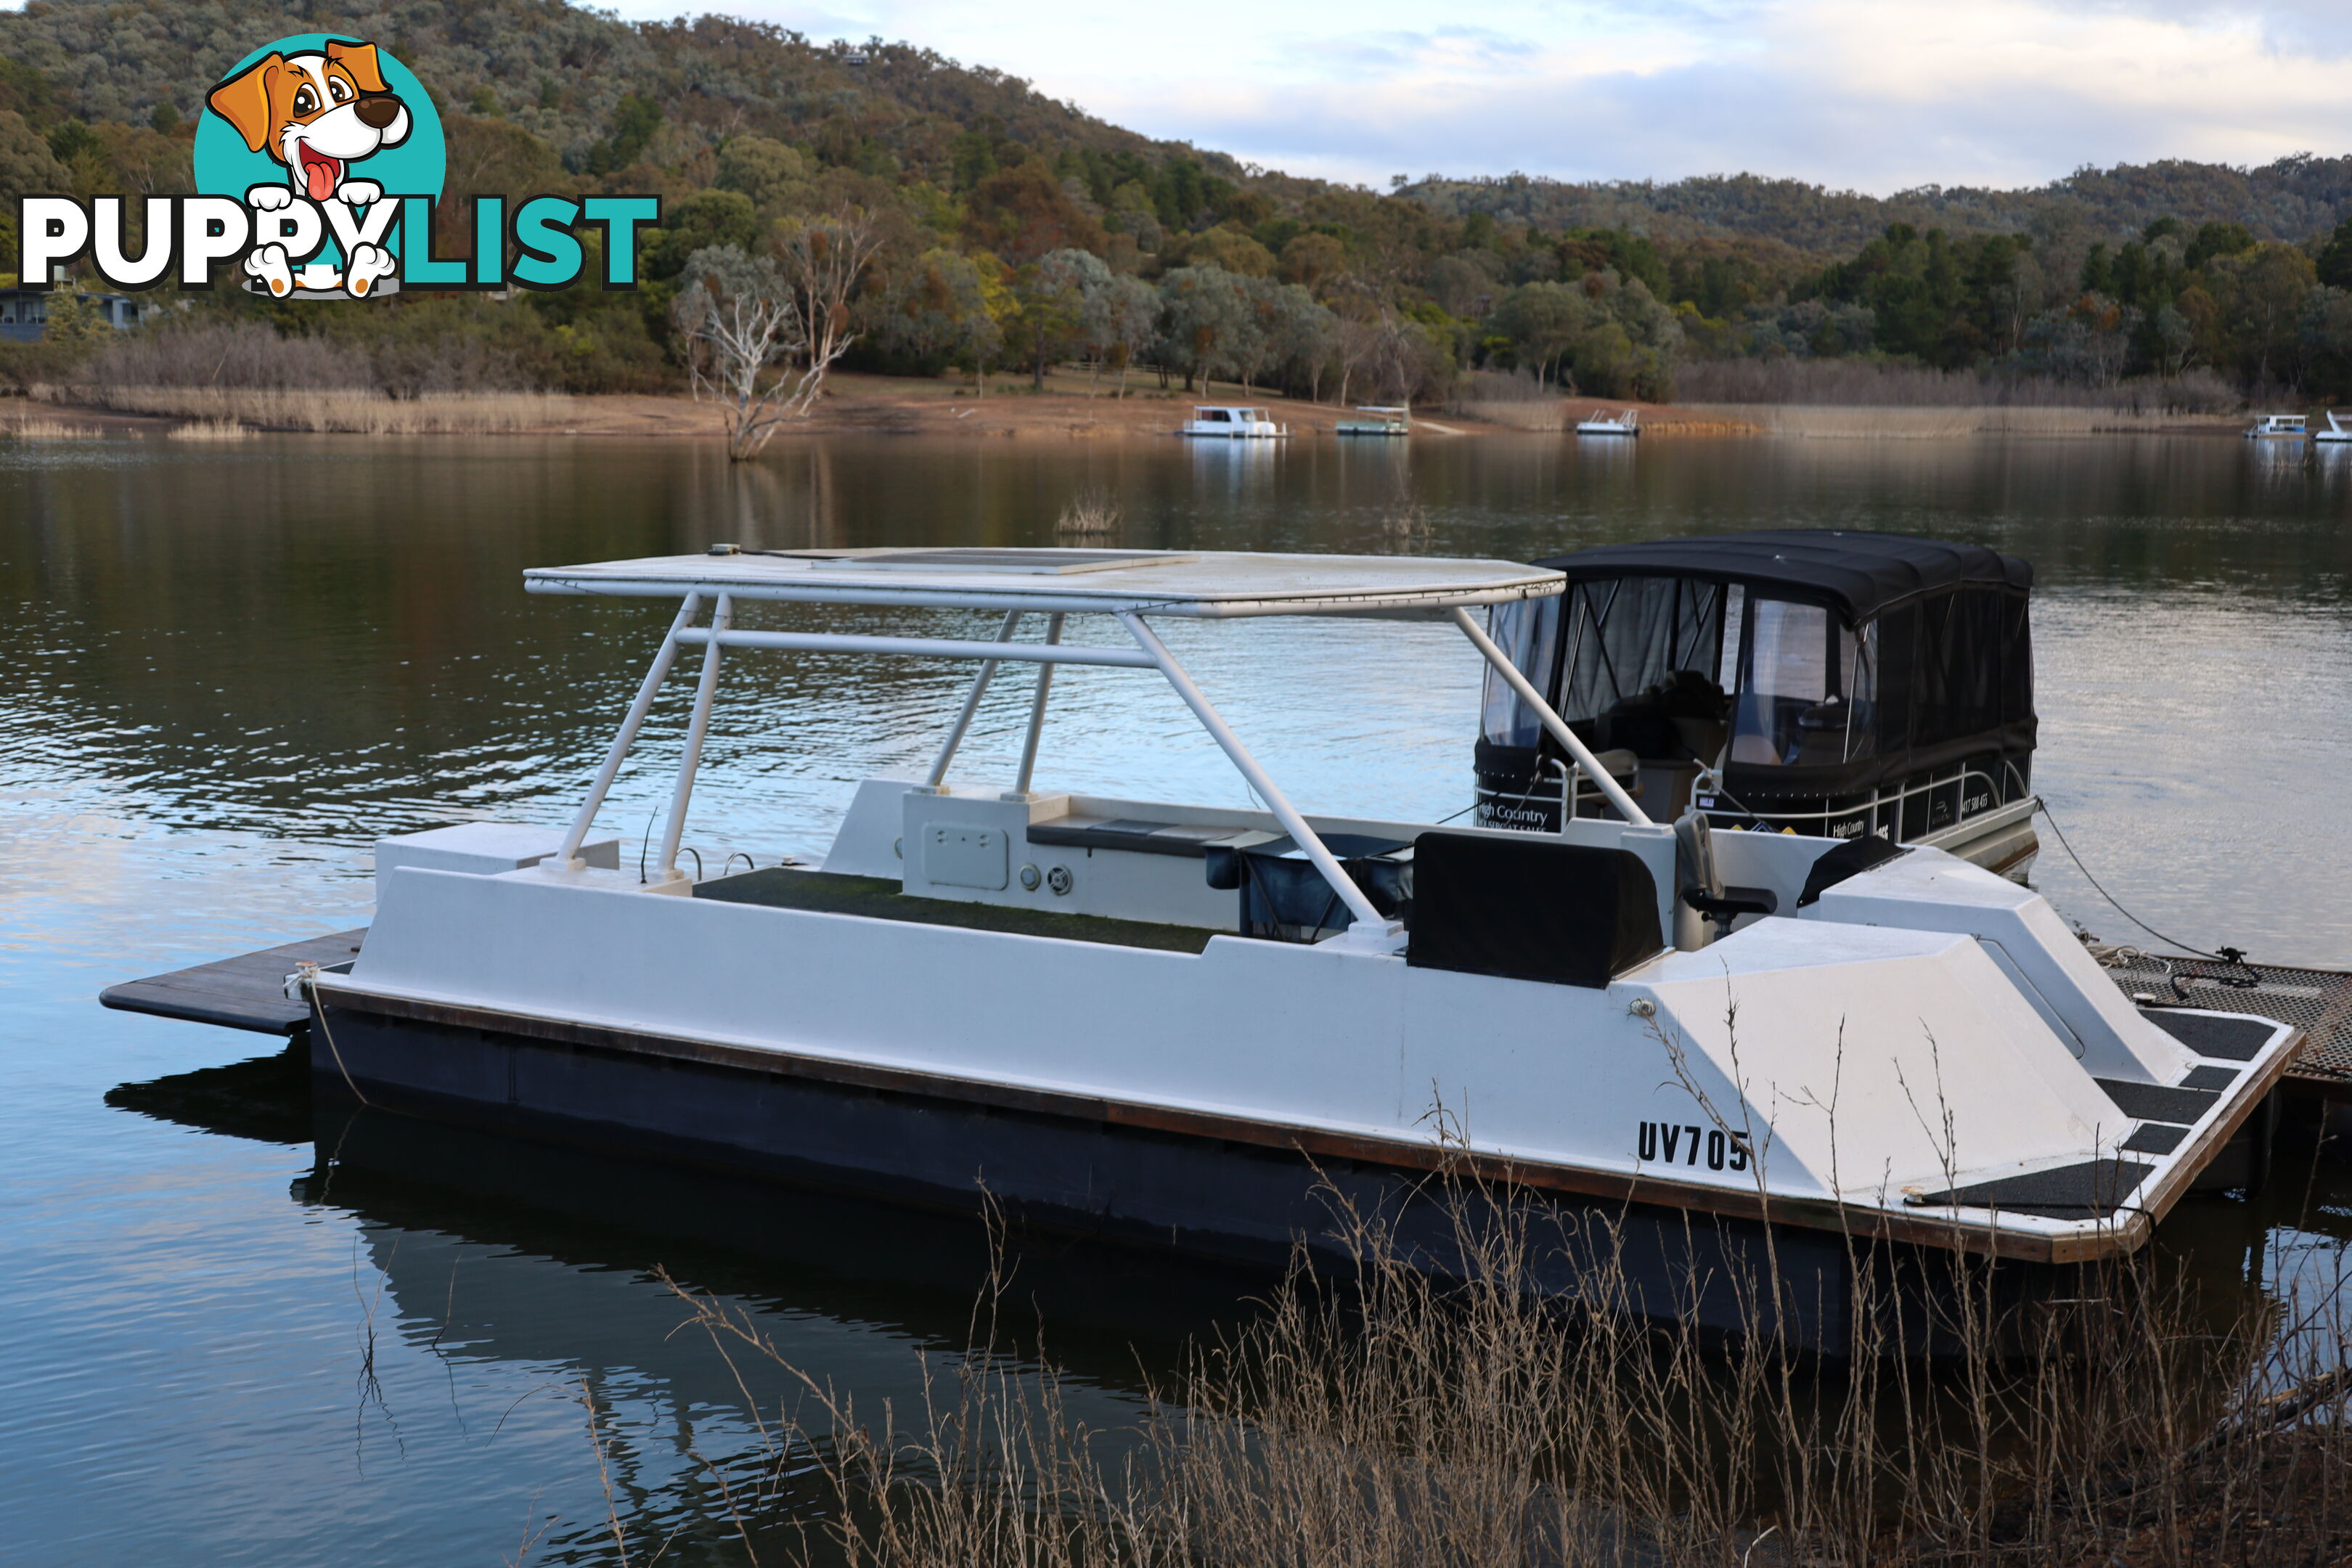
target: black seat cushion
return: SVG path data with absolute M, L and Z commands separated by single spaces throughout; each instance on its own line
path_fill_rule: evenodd
M 1663 949 L 1655 882 L 1642 859 L 1627 850 L 1562 844 L 1528 836 L 1494 837 L 1427 832 L 1414 840 L 1414 911 L 1408 957 L 1410 965 L 1596 988 Z

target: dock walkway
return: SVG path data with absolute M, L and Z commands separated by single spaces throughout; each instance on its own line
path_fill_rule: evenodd
M 101 992 L 99 1000 L 107 1007 L 279 1036 L 290 1036 L 307 1025 L 310 1014 L 306 1004 L 288 1000 L 283 989 L 286 977 L 306 962 L 326 966 L 349 963 L 360 951 L 366 927 L 274 947 L 160 975 L 119 984 Z

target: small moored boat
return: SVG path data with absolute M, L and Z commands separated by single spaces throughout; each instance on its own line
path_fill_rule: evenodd
M 2322 444 L 2338 444 L 2352 443 L 2352 428 L 2347 428 L 2339 421 L 2338 416 L 2335 410 L 2328 410 L 2324 413 L 2327 427 L 2313 432 L 2312 438 L 2315 442 Z
M 1640 435 L 1639 410 L 1626 407 L 1614 416 L 1599 414 L 1575 424 L 1574 433 L 1580 436 L 1636 437 Z
M 1406 405 L 1359 405 L 1354 412 L 1372 417 L 1363 419 L 1340 421 L 1334 427 L 1334 434 L 1342 437 L 1400 437 L 1410 436 L 1410 408 Z
M 1192 437 L 1245 439 L 1278 438 L 1288 436 L 1287 426 L 1276 424 L 1265 409 L 1252 406 L 1195 405 L 1192 419 L 1180 427 L 1180 435 Z
M 2307 433 L 2307 417 L 2302 415 L 2271 414 L 2258 416 L 2254 424 L 2243 433 L 2248 439 L 2305 439 Z

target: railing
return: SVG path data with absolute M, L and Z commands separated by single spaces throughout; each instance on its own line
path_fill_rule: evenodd
M 1953 820 L 1945 826 L 1954 826 L 2012 803 L 2001 799 L 2001 787 L 1993 776 L 1976 767 L 1964 764 L 1956 771 L 1929 778 L 1895 792 L 1875 789 L 1867 802 L 1807 812 L 1750 809 L 1735 802 L 1733 808 L 1705 808 L 1710 819 L 1768 819 L 1783 824 L 1818 823 L 1825 829 L 1832 820 L 1846 820 L 1867 813 L 1869 833 L 1882 833 L 1897 842 L 1903 842 L 1903 809 L 1912 799 L 1958 785 L 1958 802 Z M 1968 779 L 1980 780 L 1986 787 L 1985 805 L 1969 810 Z M 2025 780 L 2013 763 L 2004 760 L 2000 766 L 2016 784 L 2021 798 L 2031 795 Z M 1895 813 L 1890 827 L 1881 815 L 1891 807 Z M 1718 781 L 1711 791 L 1720 798 L 1726 795 Z

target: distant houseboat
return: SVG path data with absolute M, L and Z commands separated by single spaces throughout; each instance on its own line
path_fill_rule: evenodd
M 2255 423 L 2244 433 L 2248 439 L 2305 439 L 2307 433 L 2307 418 L 2300 415 L 2270 414 L 2258 416 Z
M 1402 437 L 1410 435 L 1410 406 L 1360 405 L 1353 412 L 1371 417 L 1339 421 L 1335 427 L 1335 434 L 1343 437 Z
M 1574 428 L 1578 436 L 1637 437 L 1640 434 L 1638 409 L 1625 408 L 1613 417 L 1596 413 L 1592 417 L 1579 422 Z
M 1181 427 L 1179 434 L 1188 437 L 1240 439 L 1277 438 L 1288 436 L 1287 427 L 1275 423 L 1265 409 L 1255 407 L 1195 405 L 1192 418 Z

